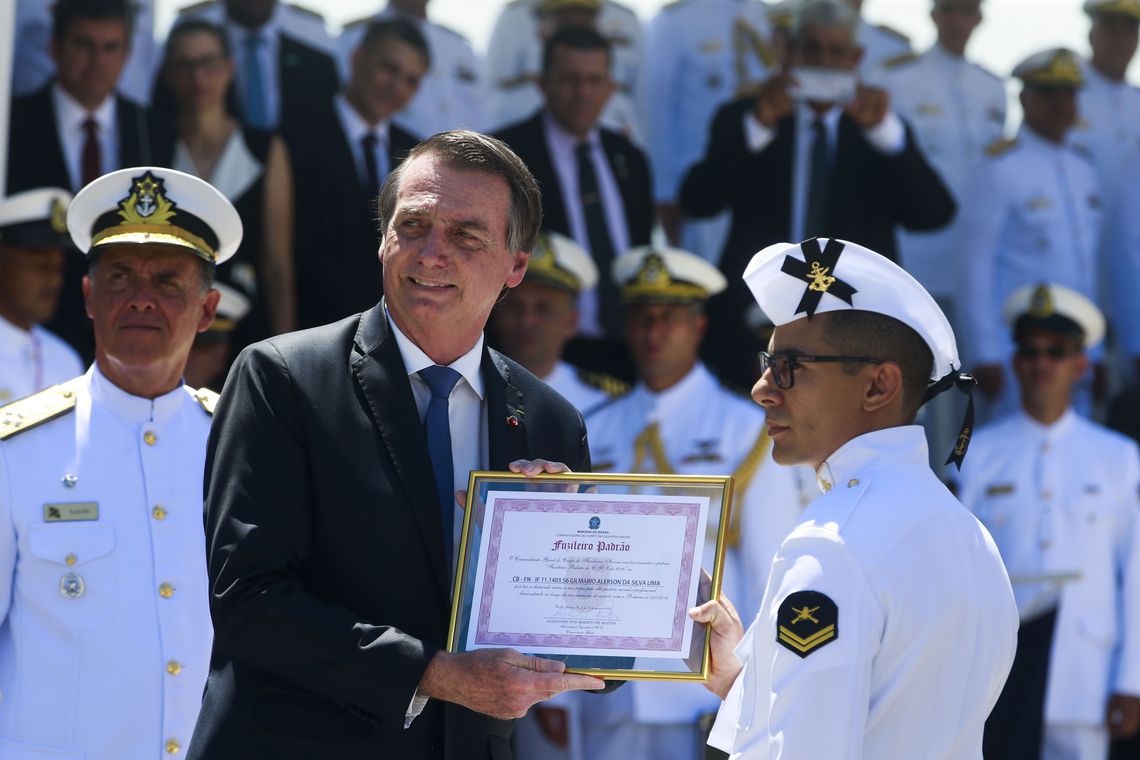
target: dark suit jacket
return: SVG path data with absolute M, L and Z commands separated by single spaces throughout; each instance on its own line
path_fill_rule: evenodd
M 624 136 L 606 129 L 600 129 L 601 143 L 621 194 L 632 247 L 649 244 L 653 222 L 653 205 L 649 165 L 645 154 Z M 544 134 L 542 110 L 528 119 L 505 128 L 495 136 L 507 143 L 527 165 L 538 182 L 543 200 L 543 228 L 569 236 L 571 235 L 565 203 Z M 623 251 L 615 251 L 617 256 Z
M 215 642 L 210 675 L 189 758 L 227 758 L 376 758 L 474 760 L 509 758 L 510 721 L 495 720 L 449 703 L 432 700 L 407 731 L 402 727 L 411 698 L 430 659 L 445 643 L 450 613 L 448 564 L 444 557 L 442 525 L 425 438 L 399 350 L 381 306 L 325 327 L 279 336 L 245 349 L 228 378 L 210 436 L 206 469 L 206 534 Z M 504 469 L 513 459 L 540 457 L 564 461 L 576 470 L 589 470 L 585 425 L 574 407 L 512 361 L 486 349 L 483 359 L 491 469 Z M 510 414 L 522 424 L 507 425 Z
M 295 255 L 299 326 L 310 327 L 325 324 L 365 310 L 375 303 L 376 295 L 381 289 L 381 267 L 377 254 L 380 239 L 376 197 L 362 186 L 351 147 L 330 99 L 321 110 L 310 115 L 310 122 L 288 134 L 288 143 L 294 170 L 295 206 Z M 392 123 L 389 127 L 389 167 L 393 170 L 419 141 L 411 134 Z
M 8 154 L 7 194 L 43 187 L 58 187 L 78 191 L 72 184 L 56 125 L 57 117 L 51 92 L 52 81 L 41 89 L 12 101 Z M 45 326 L 66 340 L 89 362 L 94 358 L 94 342 L 90 323 L 82 299 L 81 282 L 86 270 L 86 258 L 71 251 L 66 259 L 63 286 L 56 316 Z M 125 98 L 116 96 L 116 111 L 118 131 L 119 164 L 107 170 L 150 164 L 152 160 L 146 114 L 140 106 Z
M 789 241 L 792 200 L 790 191 L 794 152 L 794 114 L 779 121 L 773 141 L 758 153 L 748 149 L 743 126 L 744 115 L 754 106 L 754 96 L 724 105 L 713 119 L 706 156 L 690 169 L 682 184 L 680 202 L 686 214 L 696 217 L 710 217 L 728 208 L 732 213 L 732 223 L 719 266 L 729 282 L 727 291 L 710 302 L 711 335 L 718 340 L 706 342 L 706 357 L 731 383 L 749 388 L 755 379 L 751 374 L 752 347 L 743 327 L 743 316 L 753 301 L 741 277 L 752 256 L 767 245 Z M 921 154 L 908 125 L 904 151 L 895 155 L 882 154 L 866 141 L 859 126 L 844 113 L 839 122 L 825 230 L 808 231 L 808 236 L 833 237 L 856 242 L 897 261 L 896 227 L 927 231 L 947 225 L 953 216 L 956 205 L 938 175 Z

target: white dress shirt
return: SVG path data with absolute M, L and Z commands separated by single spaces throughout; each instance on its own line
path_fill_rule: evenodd
M 358 177 L 363 185 L 367 186 L 370 181 L 364 147 L 362 141 L 367 135 L 374 134 L 377 138 L 374 153 L 378 175 L 377 180 L 382 185 L 390 169 L 389 162 L 389 122 L 385 120 L 375 125 L 368 124 L 360 114 L 349 102 L 342 92 L 334 98 L 335 108 L 343 131 L 355 161 Z
M 56 127 L 73 190 L 78 191 L 82 186 L 82 155 L 87 136 L 83 126 L 88 117 L 96 121 L 101 157 L 100 175 L 120 167 L 116 99 L 112 93 L 92 112 L 88 111 L 56 83 L 51 90 L 56 116 Z
M 572 238 L 584 248 L 590 250 L 584 211 L 579 201 L 578 162 L 576 148 L 582 141 L 562 129 L 547 112 L 543 114 L 543 126 L 545 139 L 558 180 Z M 597 181 L 615 258 L 630 248 L 629 228 L 622 196 L 601 142 L 599 129 L 595 128 L 584 139 L 591 147 L 590 155 Z M 582 291 L 579 302 L 579 333 L 594 336 L 603 334 L 598 318 L 599 305 L 597 288 Z M 601 272 L 603 277 L 611 276 L 609 272 Z
M 839 124 L 844 109 L 840 106 L 834 106 L 822 115 L 818 115 L 804 102 L 798 102 L 793 122 L 795 131 L 793 165 L 790 191 L 793 199 L 790 224 L 790 240 L 800 240 L 804 238 L 803 229 L 806 218 L 810 179 L 810 161 L 814 141 L 813 124 L 820 118 L 825 128 L 832 168 L 836 165 L 837 159 L 836 153 Z M 889 155 L 900 153 L 905 147 L 906 135 L 902 122 L 893 111 L 889 111 L 883 121 L 873 127 L 863 131 L 865 138 L 876 150 Z M 752 110 L 744 114 L 744 127 L 747 146 L 755 153 L 767 147 L 776 136 L 776 128 L 769 128 L 760 123 Z
M 29 332 L 0 317 L 0 406 L 83 374 L 84 369 L 79 355 L 64 341 L 38 325 L 33 325 Z

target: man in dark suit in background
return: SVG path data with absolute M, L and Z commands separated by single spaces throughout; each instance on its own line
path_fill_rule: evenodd
M 386 177 L 419 140 L 390 120 L 411 100 L 431 63 L 427 43 L 417 26 L 399 16 L 372 23 L 351 58 L 351 76 L 344 90 L 328 101 L 320 111 L 310 114 L 310 122 L 289 135 L 290 153 L 294 162 L 296 223 L 295 243 L 297 274 L 299 324 L 303 327 L 317 326 L 365 310 L 374 304 L 382 270 L 375 254 L 381 237 L 376 218 L 376 198 Z
M 648 161 L 644 153 L 621 134 L 599 127 L 600 116 L 615 86 L 612 74 L 612 54 L 609 42 L 591 27 L 564 27 L 553 34 L 545 44 L 540 85 L 546 105 L 530 119 L 505 128 L 498 136 L 515 150 L 535 175 L 543 194 L 543 228 L 572 238 L 590 253 L 601 274 L 598 289 L 581 294 L 579 333 L 588 338 L 604 337 L 617 342 L 623 335 L 621 300 L 610 270 L 613 259 L 630 248 L 650 243 L 653 207 Z M 580 357 L 572 344 L 567 349 L 567 358 L 587 368 L 615 371 L 613 366 L 596 366 L 596 350 Z
M 500 142 L 473 132 L 448 132 L 422 142 L 388 178 L 379 199 L 385 298 L 369 311 L 320 328 L 283 335 L 246 348 L 231 371 L 210 438 L 206 470 L 206 525 L 214 651 L 203 707 L 188 756 L 191 760 L 328 757 L 463 760 L 509 760 L 511 722 L 536 702 L 566 690 L 602 687 L 600 679 L 562 673 L 562 664 L 498 648 L 455 654 L 444 651 L 450 613 L 450 581 L 459 511 L 454 498 L 472 469 L 520 470 L 528 474 L 566 469 L 543 458 L 588 471 L 589 457 L 584 422 L 571 405 L 514 362 L 484 347 L 482 329 L 502 291 L 520 284 L 540 228 L 541 206 L 537 185 L 523 163 Z
M 55 78 L 34 93 L 12 100 L 6 185 L 8 195 L 40 187 L 62 187 L 77 191 L 103 174 L 120 168 L 150 163 L 149 137 L 143 108 L 115 92 L 130 51 L 133 17 L 128 0 L 58 0 L 53 9 L 51 55 L 58 69 Z M 82 256 L 67 257 L 58 312 L 46 326 L 74 346 L 87 363 L 94 358 L 94 343 L 90 323 L 84 308 L 80 285 L 87 266 Z
M 733 222 L 719 265 L 731 285 L 709 305 L 710 333 L 722 337 L 707 344 L 709 361 L 731 382 L 747 388 L 755 379 L 750 365 L 755 352 L 742 349 L 740 341 L 750 336 L 742 320 L 751 301 L 741 276 L 751 256 L 769 244 L 821 236 L 851 240 L 896 260 L 896 226 L 912 230 L 936 229 L 951 221 L 955 203 L 933 168 L 927 163 L 905 123 L 891 109 L 888 93 L 853 81 L 863 53 L 856 38 L 859 15 L 841 0 L 807 0 L 798 9 L 790 52 L 793 69 L 781 71 L 763 85 L 757 95 L 737 100 L 721 108 L 713 119 L 706 157 L 691 169 L 681 187 L 681 204 L 687 215 L 710 217 L 729 207 Z M 849 93 L 827 89 L 848 77 Z

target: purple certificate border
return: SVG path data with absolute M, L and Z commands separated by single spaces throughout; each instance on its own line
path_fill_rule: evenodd
M 684 626 L 689 620 L 687 613 L 687 593 L 691 575 L 701 503 L 602 501 L 575 501 L 501 497 L 496 500 L 496 507 L 489 537 L 489 547 L 481 594 L 481 602 L 474 643 L 481 645 L 504 645 L 524 649 L 529 646 L 675 652 L 680 650 L 683 643 Z M 677 588 L 677 598 L 671 638 L 493 632 L 488 631 L 504 519 L 507 512 L 535 513 L 669 515 L 686 517 L 684 550 Z

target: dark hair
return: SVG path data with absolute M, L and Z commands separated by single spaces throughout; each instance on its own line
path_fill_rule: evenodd
M 417 50 L 423 57 L 428 68 L 431 66 L 431 55 L 429 46 L 425 37 L 418 27 L 406 19 L 398 17 L 394 17 L 373 22 L 369 24 L 358 46 L 360 48 L 369 51 L 389 38 L 403 42 Z
M 213 287 L 216 269 L 215 264 L 194 253 L 187 251 L 187 255 L 192 255 L 197 265 L 198 278 L 200 291 L 204 293 Z M 93 278 L 103 252 L 102 248 L 96 247 L 91 250 L 88 255 L 88 274 Z
M 502 141 L 473 131 L 455 130 L 436 134 L 418 144 L 401 164 L 389 173 L 380 191 L 378 203 L 380 229 L 382 237 L 393 216 L 401 178 L 406 167 L 416 158 L 423 156 L 436 156 L 453 168 L 481 172 L 503 178 L 507 183 L 511 196 L 511 206 L 508 212 L 508 248 L 514 252 L 533 250 L 540 232 L 542 219 L 541 195 L 536 181 L 524 162 Z
M 916 413 L 923 402 L 933 366 L 933 354 L 923 338 L 912 328 L 895 318 L 878 313 L 858 310 L 827 311 L 822 335 L 838 352 L 846 355 L 869 356 L 900 365 L 903 378 L 903 403 L 909 414 Z M 844 364 L 844 372 L 855 374 L 867 365 L 859 364 Z
M 170 54 L 174 42 L 181 36 L 194 33 L 203 33 L 213 36 L 217 41 L 221 49 L 224 58 L 231 59 L 233 54 L 229 38 L 221 26 L 204 19 L 196 18 L 191 18 L 180 22 L 169 32 L 166 42 L 166 50 L 163 69 L 169 64 Z
M 57 0 L 52 9 L 52 30 L 53 40 L 57 43 L 62 42 L 66 36 L 73 21 L 77 19 L 122 20 L 126 29 L 127 45 L 130 45 L 133 30 L 134 16 L 130 0 Z
M 541 75 L 545 76 L 549 71 L 552 64 L 555 49 L 560 46 L 582 51 L 595 51 L 599 50 L 605 52 L 608 63 L 612 61 L 611 43 L 595 29 L 587 26 L 568 26 L 559 29 L 546 40 L 543 51 Z

